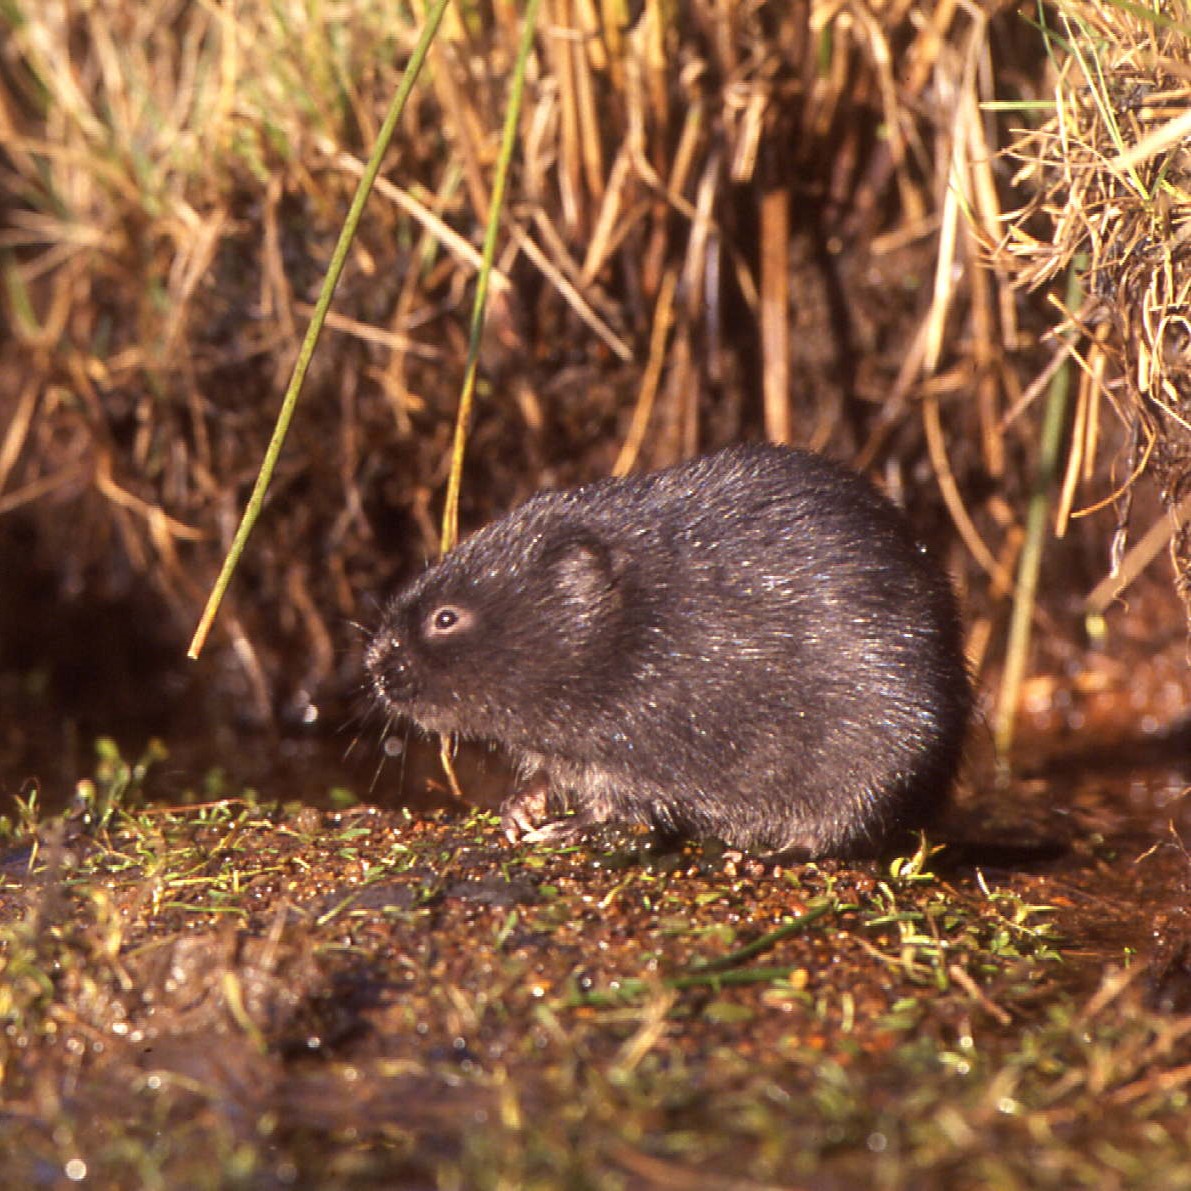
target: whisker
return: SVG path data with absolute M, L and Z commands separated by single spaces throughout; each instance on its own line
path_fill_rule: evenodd
M 389 713 L 382 728 L 380 754 L 368 791 L 370 797 L 374 795 L 385 763 L 392 756 L 394 751 L 399 751 L 401 760 L 400 770 L 398 776 L 398 790 L 404 789 L 406 762 L 409 750 L 409 725 L 406 726 L 404 738 L 401 742 L 399 750 L 395 750 L 388 746 L 388 742 L 392 737 L 394 727 L 398 718 Z

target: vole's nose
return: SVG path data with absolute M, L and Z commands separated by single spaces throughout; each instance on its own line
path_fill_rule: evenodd
M 391 703 L 398 703 L 409 698 L 414 692 L 413 674 L 399 638 L 391 634 L 378 634 L 369 645 L 364 658 L 366 668 L 371 678 L 374 689 L 379 697 Z

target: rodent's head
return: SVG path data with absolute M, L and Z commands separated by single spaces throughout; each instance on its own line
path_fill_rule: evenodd
M 615 551 L 598 534 L 582 526 L 516 524 L 506 519 L 472 536 L 393 598 L 366 652 L 365 663 L 378 698 L 389 710 L 431 730 L 506 739 L 570 692 L 587 687 L 617 656 L 625 597 L 623 569 Z

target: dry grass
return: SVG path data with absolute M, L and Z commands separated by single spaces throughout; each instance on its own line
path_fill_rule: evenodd
M 1078 364 L 1078 392 L 1056 529 L 1061 535 L 1069 520 L 1116 501 L 1119 523 L 1113 555 L 1114 579 L 1092 594 L 1091 610 L 1100 611 L 1169 542 L 1177 583 L 1191 612 L 1191 252 L 1191 166 L 1186 153 L 1191 129 L 1191 22 L 1179 6 L 1143 6 L 1108 0 L 1087 3 L 1059 3 L 1047 36 L 1055 74 L 1053 114 L 1038 130 L 1020 136 L 1011 150 L 1021 163 L 1017 179 L 1033 188 L 1034 200 L 1009 223 L 998 258 L 1020 284 L 1031 287 L 1049 285 L 1073 270 L 1082 282 L 1083 299 L 1078 311 L 1056 305 L 1058 319 L 1081 335 L 1057 350 Z M 1133 484 L 1147 470 L 1156 476 L 1170 515 L 1125 554 Z M 1106 436 L 1104 409 L 1111 411 L 1124 434 L 1110 432 L 1107 449 L 1114 455 L 1114 478 L 1108 492 L 1087 484 Z M 1082 490 L 1084 508 L 1075 510 L 1077 490 Z
M 762 433 L 833 451 L 880 475 L 926 519 L 938 491 L 966 547 L 970 585 L 990 592 L 974 636 L 979 662 L 992 646 L 1022 539 L 1016 503 L 1037 429 L 1024 374 L 1037 372 L 1037 328 L 1008 278 L 1046 284 L 1063 272 L 1038 219 L 1063 209 L 1050 160 L 1070 134 L 1032 133 L 1021 181 L 1047 188 L 1008 240 L 1007 118 L 995 103 L 1035 99 L 1048 66 L 1040 39 L 1015 6 L 923 1 L 645 4 L 632 24 L 615 4 L 549 0 L 542 11 L 489 319 L 461 514 L 471 524 L 538 485 L 668 462 L 737 437 Z M 217 8 L 181 3 L 66 2 L 53 7 L 12 0 L 0 73 L 0 151 L 11 208 L 0 242 L 11 330 L 0 394 L 0 515 L 25 519 L 49 562 L 114 586 L 146 576 L 169 605 L 179 658 L 251 483 L 336 229 L 417 31 L 408 12 L 365 0 Z M 469 303 L 518 26 L 512 4 L 453 8 L 361 227 L 264 520 L 221 620 L 242 696 L 265 719 L 281 697 L 340 688 L 355 672 L 341 660 L 345 621 L 369 617 L 358 604 L 437 547 L 436 514 L 465 352 Z M 1186 415 L 1162 382 L 1182 318 L 1155 313 L 1181 292 L 1175 270 L 1148 270 L 1155 294 L 1120 315 L 1149 327 L 1150 400 L 1138 455 L 1158 460 L 1156 422 Z M 1078 442 L 1102 442 L 1092 378 L 1081 389 Z M 1094 379 L 1112 347 L 1098 331 L 1083 356 Z M 975 478 L 1002 490 L 993 500 L 972 497 Z M 1174 31 L 1157 31 L 1155 49 L 1171 59 Z M 1093 205 L 1085 171 L 1066 176 Z M 1077 456 L 1090 477 L 1096 450 Z M 1015 249 L 987 261 L 991 243 Z

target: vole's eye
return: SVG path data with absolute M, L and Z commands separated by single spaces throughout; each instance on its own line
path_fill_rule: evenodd
M 439 638 L 449 636 L 466 628 L 471 622 L 470 614 L 464 609 L 450 605 L 443 605 L 433 610 L 426 619 L 426 631 L 428 636 L 432 638 Z

